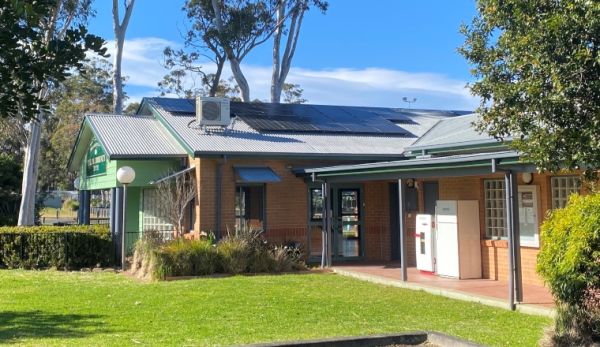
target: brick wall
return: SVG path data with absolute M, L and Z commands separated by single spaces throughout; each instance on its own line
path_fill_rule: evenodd
M 364 232 L 365 242 L 365 258 L 369 261 L 381 261 L 390 259 L 390 238 L 389 191 L 389 187 L 387 182 L 377 181 L 367 182 L 363 185 L 364 196 L 363 198 L 364 214 L 363 216 L 365 228 Z
M 480 208 L 480 227 L 482 238 L 482 269 L 483 277 L 498 280 L 508 281 L 508 245 L 507 241 L 501 240 L 486 240 L 485 233 L 485 214 L 483 181 L 486 179 L 503 179 L 503 174 L 478 177 L 466 178 L 444 178 L 439 180 L 440 186 L 440 199 L 469 199 L 479 200 Z M 535 247 L 521 247 L 521 262 L 523 283 L 528 284 L 540 285 L 543 283 L 535 271 L 537 254 L 539 253 L 539 248 Z M 550 206 L 550 176 L 546 175 L 534 174 L 534 180 L 530 185 L 539 187 L 538 208 L 538 221 L 540 225 Z M 519 185 L 525 184 L 521 181 L 520 173 L 517 177 Z
M 237 159 L 222 162 L 222 179 L 221 232 L 224 236 L 228 229 L 233 230 L 235 226 L 234 204 L 236 191 L 234 166 L 268 166 L 281 177 L 282 182 L 266 184 L 267 237 L 274 242 L 280 243 L 295 241 L 305 245 L 307 241 L 308 187 L 306 183 L 291 172 L 290 167 L 297 167 L 334 164 L 331 162 L 324 162 L 285 160 L 246 160 Z M 478 200 L 480 204 L 480 217 L 482 268 L 484 278 L 503 280 L 508 279 L 507 248 L 506 240 L 485 240 L 485 218 L 483 180 L 490 178 L 503 178 L 502 174 L 489 176 L 431 179 L 439 182 L 439 200 Z M 390 234 L 390 206 L 389 185 L 392 181 L 374 181 L 363 183 L 363 209 L 365 248 L 365 261 L 388 261 L 391 255 Z M 216 202 L 216 176 L 218 159 L 195 159 L 199 198 L 196 210 L 196 220 L 195 231 L 214 231 L 216 222 L 215 200 Z M 524 284 L 542 284 L 535 271 L 536 258 L 540 249 L 532 247 L 521 247 L 523 279 Z M 551 205 L 550 188 L 550 175 L 534 174 L 534 185 L 539 187 L 538 219 L 540 223 Z M 415 266 L 415 213 L 406 213 L 405 220 L 407 225 L 406 240 L 407 261 L 409 266 Z M 418 181 L 419 193 L 419 211 L 424 211 L 422 188 L 423 181 Z M 313 232 L 313 245 L 320 244 L 320 232 Z M 519 184 L 523 184 L 519 175 Z

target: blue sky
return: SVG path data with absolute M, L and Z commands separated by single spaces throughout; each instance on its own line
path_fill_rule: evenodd
M 475 0 L 421 0 L 417 1 L 395 0 L 329 0 L 330 7 L 325 15 L 314 9 L 306 15 L 288 83 L 298 83 L 305 89 L 305 96 L 311 103 L 405 107 L 401 97 L 417 97 L 416 108 L 473 109 L 478 103 L 463 86 L 471 79 L 468 65 L 457 51 L 464 38 L 457 32 L 461 23 L 468 23 L 475 14 Z M 134 102 L 142 97 L 158 95 L 156 84 L 165 73 L 159 63 L 164 47 L 181 45 L 181 32 L 185 31 L 188 24 L 181 8 L 184 0 L 137 0 L 128 30 L 122 72 L 129 77 L 126 90 Z M 243 62 L 243 67 L 251 86 L 251 98 L 268 99 L 272 42 L 268 41 L 252 52 Z M 90 31 L 110 41 L 113 37 L 110 0 L 95 1 L 97 16 L 90 21 Z M 213 67 L 207 64 L 207 71 Z

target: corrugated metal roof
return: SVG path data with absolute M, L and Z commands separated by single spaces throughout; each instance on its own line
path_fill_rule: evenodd
M 493 142 L 497 140 L 484 133 L 479 133 L 472 124 L 476 122 L 479 116 L 478 114 L 471 114 L 450 118 L 442 119 L 419 139 L 408 148 L 408 150 L 417 150 L 423 148 L 459 146 L 465 144 L 485 142 Z
M 151 104 L 160 114 L 176 134 L 196 153 L 200 155 L 222 154 L 255 155 L 295 155 L 318 156 L 353 156 L 376 157 L 399 157 L 403 155 L 406 146 L 410 145 L 441 119 L 453 115 L 451 112 L 418 110 L 408 113 L 400 109 L 394 109 L 362 108 L 372 110 L 376 109 L 380 112 L 395 110 L 398 117 L 402 116 L 403 121 L 396 125 L 403 128 L 408 134 L 399 136 L 391 134 L 357 134 L 285 132 L 261 132 L 254 129 L 244 122 L 243 117 L 235 117 L 231 125 L 226 130 L 210 132 L 195 126 L 195 113 L 189 113 L 192 103 L 186 98 L 187 112 L 179 111 L 173 111 L 173 99 L 169 99 L 168 107 L 161 107 L 161 98 L 148 98 L 144 100 Z M 239 112 L 243 104 L 249 107 L 257 107 L 252 104 L 236 103 L 235 108 Z
M 95 115 L 87 115 L 86 118 L 95 133 L 99 138 L 106 152 L 111 158 L 126 157 L 176 157 L 185 156 L 186 152 L 176 141 L 172 136 L 168 135 L 156 119 L 152 117 L 137 116 Z

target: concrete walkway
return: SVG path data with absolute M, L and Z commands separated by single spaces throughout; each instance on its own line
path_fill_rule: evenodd
M 508 284 L 505 282 L 487 279 L 460 280 L 440 277 L 430 274 L 424 274 L 415 268 L 408 268 L 408 282 L 400 281 L 400 268 L 398 264 L 388 263 L 386 264 L 336 264 L 332 269 L 335 273 L 375 283 L 415 290 L 421 290 L 435 295 L 439 295 L 455 299 L 479 303 L 500 308 L 508 309 Z M 529 285 L 524 285 L 524 302 L 517 305 L 517 310 L 524 313 L 552 317 L 554 313 L 554 305 L 552 297 L 545 287 Z

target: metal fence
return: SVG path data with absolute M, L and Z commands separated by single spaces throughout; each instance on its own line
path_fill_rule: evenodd
M 109 224 L 110 218 L 110 208 L 104 207 L 91 207 L 90 210 L 90 223 L 93 224 Z

